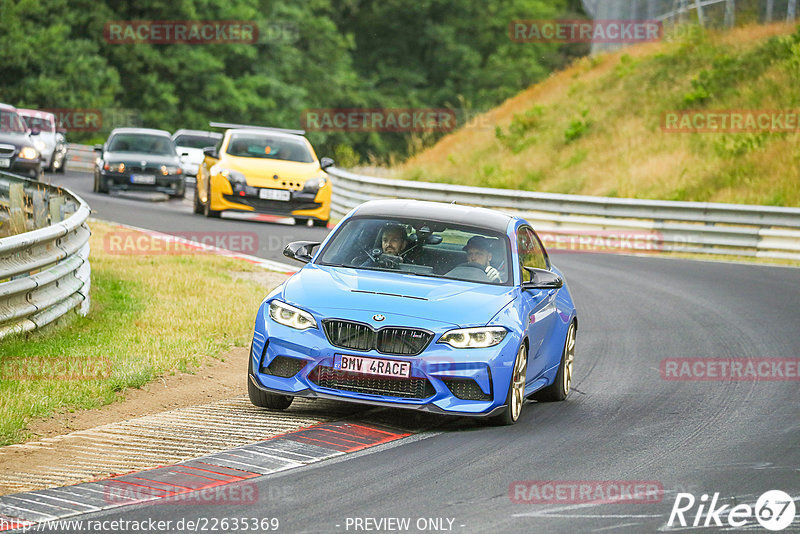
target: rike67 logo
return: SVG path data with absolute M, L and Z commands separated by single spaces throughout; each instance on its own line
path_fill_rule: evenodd
M 753 518 L 764 528 L 771 531 L 781 531 L 788 527 L 794 520 L 796 511 L 796 506 L 793 498 L 788 494 L 780 490 L 770 490 L 761 495 L 754 505 L 746 504 L 737 504 L 733 506 L 726 504 L 719 506 L 719 493 L 714 493 L 709 501 L 709 495 L 704 494 L 698 499 L 690 493 L 678 493 L 667 523 L 668 527 L 678 526 L 683 527 L 731 527 L 735 529 L 754 526 Z

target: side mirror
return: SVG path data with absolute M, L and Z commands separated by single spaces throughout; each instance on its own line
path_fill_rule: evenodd
M 217 151 L 216 147 L 212 146 L 208 147 L 203 148 L 203 154 L 210 157 L 215 159 L 219 159 L 219 155 Z
M 330 167 L 334 166 L 334 164 L 335 164 L 333 159 L 328 157 L 322 157 L 320 161 L 320 166 L 322 170 L 324 170 Z
M 551 271 L 530 267 L 522 267 L 531 274 L 531 281 L 523 282 L 521 286 L 523 290 L 545 290 L 558 289 L 563 286 L 563 280 L 561 276 Z
M 37 128 L 32 128 L 29 133 L 30 135 L 35 136 L 40 135 L 41 131 Z
M 287 245 L 283 252 L 284 256 L 305 263 L 309 263 L 312 259 L 312 249 L 320 244 L 319 242 L 303 241 L 295 241 L 297 242 L 292 242 Z
M 94 147 L 94 151 L 97 152 L 102 152 L 103 150 L 103 145 L 101 144 L 95 144 Z

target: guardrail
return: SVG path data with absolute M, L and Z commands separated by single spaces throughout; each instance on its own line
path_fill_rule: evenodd
M 91 209 L 81 198 L 64 189 L 22 178 L 6 172 L 0 172 L 0 230 L 13 235 L 0 238 L 0 339 L 14 332 L 26 332 L 48 324 L 77 308 L 81 315 L 88 313 L 90 302 L 89 295 L 90 285 L 89 240 L 90 232 L 86 224 Z
M 330 167 L 327 171 L 334 181 L 332 205 L 332 215 L 341 217 L 362 202 L 380 198 L 400 198 L 464 204 L 504 210 L 524 217 L 544 236 L 545 244 L 572 242 L 591 250 L 590 240 L 615 236 L 617 242 L 627 236 L 635 242 L 647 241 L 653 249 L 661 251 L 735 255 L 800 260 L 800 209 L 778 207 L 712 203 L 664 201 L 555 194 L 515 190 L 506 190 L 381 178 L 360 175 Z
M 94 169 L 94 165 L 97 155 L 94 151 L 93 146 L 87 145 L 74 144 L 70 143 L 68 146 L 67 160 L 64 167 L 68 170 L 75 170 L 90 171 Z

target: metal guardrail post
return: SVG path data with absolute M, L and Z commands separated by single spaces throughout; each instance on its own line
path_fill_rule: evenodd
M 73 310 L 85 315 L 89 309 L 89 294 L 91 270 L 89 260 L 89 230 L 85 223 L 91 211 L 84 201 L 67 190 L 36 182 L 0 171 L 0 197 L 7 191 L 10 218 L 21 232 L 0 239 L 0 339 L 12 333 L 26 332 L 47 325 Z M 26 213 L 26 194 L 31 200 L 32 212 Z M 26 231 L 29 217 L 34 230 Z M 63 218 L 66 207 L 69 217 Z M 51 222 L 47 226 L 48 214 Z

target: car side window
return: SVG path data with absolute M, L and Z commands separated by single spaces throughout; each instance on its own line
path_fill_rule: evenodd
M 522 267 L 531 267 L 545 269 L 549 268 L 547 256 L 539 240 L 533 231 L 527 227 L 523 227 L 518 230 L 517 237 L 517 241 L 520 264 L 521 269 L 522 281 L 530 281 L 530 273 Z

